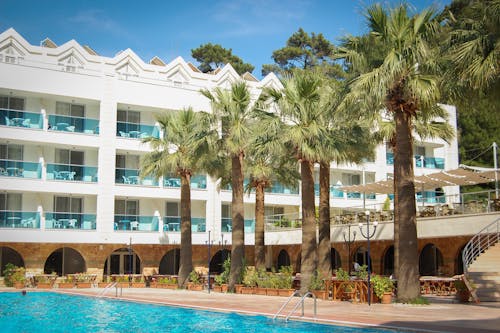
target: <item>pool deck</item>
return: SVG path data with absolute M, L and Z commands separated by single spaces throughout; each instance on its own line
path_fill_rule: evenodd
M 305 315 L 302 320 L 312 321 L 351 326 L 380 326 L 388 328 L 395 328 L 412 332 L 500 332 L 500 303 L 492 302 L 462 304 L 455 301 L 453 297 L 428 297 L 431 305 L 379 304 L 355 304 L 348 302 L 336 302 L 324 300 L 317 300 L 317 317 L 315 321 L 313 314 L 313 299 L 307 299 L 305 303 Z M 272 317 L 286 301 L 287 297 L 281 297 L 254 295 L 230 294 L 202 291 L 173 290 L 149 288 L 123 288 L 121 299 L 219 311 L 252 314 L 259 314 Z M 97 288 L 89 289 L 55 289 L 51 291 L 94 296 L 99 294 L 104 290 Z M 299 299 L 295 298 L 283 312 L 286 316 Z M 105 297 L 115 298 L 115 289 L 106 291 Z M 13 290 L 12 288 L 0 288 L 0 291 Z M 300 314 L 300 310 L 295 313 Z

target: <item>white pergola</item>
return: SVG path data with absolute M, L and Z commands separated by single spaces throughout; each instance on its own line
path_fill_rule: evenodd
M 500 170 L 479 168 L 462 165 L 457 169 L 456 169 L 418 176 L 414 177 L 415 187 L 416 191 L 423 191 L 448 186 L 460 186 L 494 182 L 500 178 Z M 345 192 L 357 192 L 370 194 L 374 193 L 379 194 L 394 194 L 393 180 L 386 180 L 362 185 L 343 186 L 339 189 Z

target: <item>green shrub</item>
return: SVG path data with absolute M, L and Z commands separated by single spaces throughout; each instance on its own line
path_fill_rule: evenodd
M 198 285 L 202 283 L 202 280 L 200 274 L 194 270 L 190 272 L 189 277 L 189 281 L 196 285 Z
M 392 280 L 388 277 L 386 277 L 378 275 L 373 275 L 371 278 L 371 284 L 375 293 L 380 299 L 384 293 L 388 293 L 393 291 L 394 287 L 394 284 Z
M 325 286 L 324 284 L 324 280 L 320 277 L 319 271 L 315 271 L 313 275 L 312 276 L 309 286 L 309 290 L 323 290 Z
M 338 268 L 336 274 L 337 281 L 338 280 L 342 281 L 346 281 L 350 280 L 350 277 L 348 272 L 343 270 L 342 268 Z
M 365 265 L 361 265 L 363 266 L 359 266 L 358 270 L 355 273 L 356 277 L 363 280 L 366 280 L 368 276 L 367 267 L 369 266 Z
M 19 267 L 11 263 L 7 263 L 5 267 L 5 269 L 3 273 L 4 275 L 4 282 L 6 286 L 11 287 L 16 283 L 24 283 L 26 280 L 25 272 L 25 268 L 23 267 Z

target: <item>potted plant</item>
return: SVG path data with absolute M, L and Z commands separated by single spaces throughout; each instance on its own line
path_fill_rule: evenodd
M 286 297 L 290 296 L 294 293 L 295 289 L 292 289 L 293 281 L 293 270 L 292 266 L 282 266 L 279 271 L 277 275 L 278 279 L 278 295 L 281 296 L 286 296 Z
M 144 276 L 140 275 L 142 276 L 134 276 L 132 279 L 131 283 L 131 287 L 136 288 L 144 288 L 145 286 L 145 281 Z
M 62 278 L 61 281 L 58 282 L 58 288 L 73 288 L 75 285 L 75 280 L 73 276 L 68 275 L 68 276 Z
M 241 293 L 244 294 L 252 294 L 255 292 L 255 288 L 257 284 L 258 277 L 258 273 L 253 266 L 252 267 L 248 267 L 245 275 L 243 281 L 243 285 L 244 285 L 241 289 Z
M 318 298 L 325 300 L 327 299 L 327 292 L 325 288 L 325 284 L 318 271 L 315 271 L 315 272 L 312 277 L 308 289 Z
M 460 302 L 464 303 L 468 302 L 471 296 L 471 292 L 464 281 L 461 279 L 457 279 L 459 280 L 454 280 L 454 286 L 456 290 L 456 295 L 455 293 L 456 299 Z M 465 279 L 465 277 L 462 278 Z M 469 284 L 471 284 L 470 281 Z
M 354 298 L 354 285 L 350 279 L 349 273 L 341 268 L 336 271 L 336 277 L 333 283 L 333 289 L 332 296 L 333 300 L 349 300 Z
M 362 280 L 367 280 L 368 276 L 367 267 L 367 265 L 360 265 L 355 273 L 356 278 Z
M 94 277 L 95 276 L 83 273 L 79 273 L 75 275 L 74 276 L 75 280 L 75 284 L 77 288 L 91 288 L 93 283 Z
M 189 277 L 188 290 L 192 290 L 199 291 L 203 290 L 202 279 L 199 273 L 194 270 L 190 272 Z
M 14 287 L 19 289 L 24 287 L 26 282 L 25 270 L 24 267 L 19 267 L 14 265 L 10 263 L 7 263 L 4 270 L 4 282 L 6 286 L 10 287 L 14 286 Z
M 371 278 L 371 284 L 373 288 L 375 295 L 380 299 L 382 304 L 390 304 L 392 300 L 392 292 L 394 289 L 394 282 L 388 277 L 377 275 L 373 275 Z
M 36 285 L 38 289 L 48 289 L 52 288 L 57 278 L 57 272 L 53 272 L 49 275 L 38 275 L 34 276 L 34 278 Z

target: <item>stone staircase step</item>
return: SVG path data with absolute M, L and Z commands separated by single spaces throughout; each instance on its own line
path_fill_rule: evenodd
M 475 287 L 477 296 L 481 302 L 488 302 L 492 301 L 496 302 L 500 302 L 500 244 L 499 242 L 479 255 L 476 259 L 470 266 L 468 270 L 467 277 L 471 280 Z

